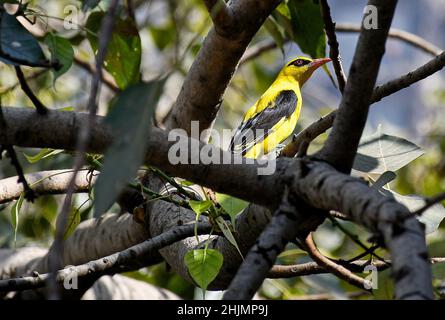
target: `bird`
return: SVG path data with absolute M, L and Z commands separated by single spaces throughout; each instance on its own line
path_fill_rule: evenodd
M 302 56 L 293 59 L 282 68 L 275 80 L 254 105 L 249 108 L 245 114 L 244 118 L 232 137 L 229 147 L 230 151 L 235 154 L 240 154 L 246 158 L 256 159 L 263 155 L 266 155 L 274 150 L 293 133 L 300 115 L 302 104 L 301 88 L 310 77 L 316 69 L 332 60 L 329 58 L 323 58 L 313 59 Z

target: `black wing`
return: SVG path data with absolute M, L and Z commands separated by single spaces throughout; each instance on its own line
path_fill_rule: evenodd
M 287 90 L 280 93 L 264 110 L 257 114 L 246 122 L 241 123 L 231 141 L 230 146 L 230 150 L 234 153 L 239 153 L 246 154 L 249 149 L 259 142 L 267 137 L 271 128 L 284 118 L 288 118 L 295 112 L 297 104 L 298 98 L 296 94 L 293 90 Z

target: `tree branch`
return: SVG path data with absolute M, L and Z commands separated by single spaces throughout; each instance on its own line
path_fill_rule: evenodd
M 411 85 L 424 79 L 441 70 L 445 67 L 445 52 L 443 52 L 436 57 L 420 67 L 398 78 L 388 82 L 375 88 L 371 98 L 371 103 L 377 102 L 384 98 L 410 86 Z M 292 157 L 298 152 L 299 146 L 303 141 L 311 141 L 327 130 L 332 127 L 333 123 L 338 111 L 336 110 L 321 118 L 302 131 L 283 149 L 282 154 L 283 156 Z
M 388 36 L 392 38 L 400 40 L 421 50 L 429 54 L 434 56 L 438 55 L 443 52 L 443 50 L 421 37 L 409 32 L 399 29 L 391 28 Z M 359 24 L 347 23 L 340 23 L 336 25 L 336 31 L 341 32 L 347 32 L 345 33 L 351 32 L 355 33 L 361 31 L 361 27 Z
M 16 186 L 18 182 L 22 187 L 24 193 L 25 199 L 31 202 L 35 200 L 37 196 L 33 189 L 32 190 L 24 174 L 23 170 L 13 146 L 6 146 L 0 145 L 0 159 L 2 158 L 1 153 L 6 150 L 7 155 L 10 159 L 12 165 L 15 169 L 18 175 L 15 180 Z
M 333 63 L 334 68 L 336 75 L 339 88 L 340 92 L 343 93 L 346 83 L 346 77 L 343 68 L 339 51 L 339 45 L 335 31 L 335 24 L 332 19 L 329 5 L 327 0 L 321 0 L 320 5 L 322 17 L 324 21 L 326 34 L 328 40 L 328 44 L 330 48 L 330 52 L 329 55 Z
M 35 107 L 37 112 L 42 115 L 46 114 L 48 110 L 37 97 L 33 92 L 29 86 L 20 66 L 15 66 L 15 68 L 16 74 L 20 84 L 23 91 L 32 102 Z
M 57 218 L 56 227 L 55 238 L 50 250 L 49 262 L 50 270 L 55 276 L 55 272 L 62 268 L 61 259 L 64 250 L 63 241 L 64 236 L 69 217 L 73 194 L 75 189 L 75 182 L 78 172 L 82 167 L 84 163 L 84 156 L 94 123 L 97 112 L 101 81 L 102 79 L 102 67 L 105 60 L 109 42 L 111 38 L 119 1 L 120 0 L 111 0 L 108 10 L 101 24 L 99 35 L 99 47 L 96 59 L 96 72 L 93 77 L 90 94 L 88 102 L 88 106 L 89 114 L 88 121 L 79 133 L 76 149 L 77 153 L 74 160 L 74 173 L 70 182 L 68 188 L 62 207 L 61 211 Z M 51 298 L 56 300 L 59 296 L 55 287 L 54 290 L 50 290 Z M 52 284 L 55 279 L 50 276 L 49 280 Z
M 326 257 L 319 251 L 314 242 L 311 233 L 306 238 L 304 242 L 305 246 L 310 257 L 320 266 L 327 270 L 331 273 L 337 276 L 341 279 L 363 290 L 370 291 L 366 287 L 364 279 L 354 274 L 346 268 Z
M 331 270 L 322 266 L 315 262 L 310 262 L 306 263 L 299 264 L 293 265 L 274 265 L 271 269 L 268 274 L 268 278 L 278 279 L 281 278 L 289 278 L 301 276 L 305 276 L 314 274 L 318 274 L 331 273 Z M 376 267 L 378 271 L 382 271 L 387 269 L 390 267 L 390 263 L 386 263 L 381 261 L 376 261 L 371 263 L 370 260 L 359 260 L 352 262 L 348 262 L 341 260 L 330 260 L 352 272 L 357 272 L 359 273 L 364 271 L 364 267 L 368 265 L 372 265 Z
M 223 297 L 224 300 L 244 300 L 251 299 L 259 288 L 273 265 L 277 257 L 282 251 L 288 242 L 296 238 L 306 237 L 307 233 L 315 229 L 324 220 L 324 212 L 310 208 L 303 202 L 293 198 L 292 205 L 289 201 L 288 196 L 288 192 L 285 192 L 282 203 L 273 216 L 271 221 L 262 233 L 256 243 L 250 250 L 243 263 L 242 263 L 230 285 Z
M 45 171 L 27 174 L 24 177 L 32 188 L 37 194 L 51 195 L 66 194 L 69 182 L 72 177 L 72 170 L 52 170 L 50 171 Z M 14 200 L 17 200 L 24 191 L 25 191 L 23 185 L 17 183 L 18 176 L 0 180 L 0 204 L 7 203 Z M 85 175 L 77 176 L 75 183 L 75 192 L 77 193 L 88 192 L 94 183 L 98 172 L 90 174 L 89 170 L 84 170 Z
M 56 277 L 57 283 L 63 283 L 65 279 L 69 279 L 75 275 L 80 279 L 90 277 L 98 278 L 103 275 L 111 275 L 120 272 L 137 269 L 144 266 L 146 257 L 160 249 L 183 239 L 194 236 L 195 232 L 195 225 L 191 225 L 181 226 L 139 244 L 133 246 L 127 249 L 93 261 L 58 271 Z M 36 274 L 32 276 L 12 279 L 0 280 L 0 292 L 11 291 L 19 291 L 39 288 L 44 287 L 51 274 Z M 197 228 L 200 234 L 211 232 L 212 226 L 208 224 L 199 224 Z
M 338 115 L 334 121 L 333 128 L 323 148 L 317 153 L 317 157 L 330 163 L 335 167 L 342 172 L 349 173 L 352 167 L 358 145 L 367 119 L 368 111 L 374 87 L 377 77 L 381 61 L 385 51 L 386 40 L 396 8 L 397 0 L 381 1 L 383 0 L 369 0 L 368 5 L 377 7 L 378 13 L 378 29 L 368 29 L 363 27 L 358 41 L 344 94 L 338 110 Z
M 205 40 L 184 82 L 181 90 L 166 122 L 167 129 L 182 128 L 190 135 L 192 121 L 199 121 L 199 133 L 211 127 L 218 112 L 226 88 L 231 79 L 241 57 L 252 38 L 270 13 L 274 10 L 281 0 L 266 0 L 262 1 L 248 0 L 233 0 L 224 12 L 230 11 L 232 17 L 237 20 L 230 26 L 230 32 L 219 33 L 219 29 L 212 28 Z M 212 8 L 218 1 L 210 0 L 205 2 Z M 202 140 L 206 141 L 208 137 L 203 135 Z
M 229 35 L 231 28 L 233 31 L 234 25 L 235 20 L 231 11 L 231 10 L 223 0 L 203 0 L 206 6 L 214 24 L 216 30 L 218 34 Z
M 388 37 L 399 40 L 415 47 L 433 56 L 439 55 L 443 50 L 433 44 L 418 36 L 409 32 L 395 28 L 391 28 L 389 32 Z M 277 43 L 273 40 L 267 40 L 255 45 L 248 48 L 240 61 L 240 66 L 256 58 L 262 54 L 270 50 L 277 48 Z M 335 26 L 335 31 L 343 33 L 357 33 L 361 31 L 361 25 L 352 23 L 337 23 Z M 288 42 L 291 40 L 287 39 L 284 41 Z
M 427 252 L 423 232 L 419 223 L 406 208 L 391 198 L 385 197 L 359 180 L 340 173 L 327 164 L 309 159 L 279 159 L 270 163 L 276 163 L 276 170 L 273 175 L 258 176 L 259 163 L 247 164 L 248 159 L 235 159 L 233 154 L 188 138 L 181 145 L 188 151 L 192 140 L 198 153 L 212 154 L 212 159 L 231 159 L 232 163 L 243 163 L 238 165 L 224 164 L 203 164 L 200 160 L 197 164 L 183 163 L 172 165 L 168 157 L 169 150 L 177 141 L 168 141 L 167 134 L 158 129 L 153 129 L 147 144 L 148 150 L 144 163 L 156 166 L 174 176 L 181 177 L 219 192 L 233 195 L 242 199 L 271 208 L 277 208 L 287 185 L 292 198 L 301 196 L 308 205 L 327 211 L 334 210 L 342 213 L 378 234 L 382 234 L 385 243 L 391 251 L 398 297 L 431 297 L 430 271 L 426 260 Z M 86 119 L 87 115 L 70 112 L 50 111 L 46 117 L 40 117 L 27 108 L 3 108 L 4 120 L 9 125 L 7 131 L 0 126 L 0 135 L 7 144 L 29 147 L 46 147 L 71 150 L 75 148 L 74 137 Z M 88 151 L 94 153 L 102 153 L 112 140 L 112 133 L 103 125 L 101 117 L 97 117 L 88 147 Z M 170 227 L 158 218 L 164 211 L 149 213 L 151 223 L 158 225 L 158 231 Z M 183 209 L 170 211 L 176 217 L 183 217 Z M 175 220 L 169 214 L 162 218 L 171 222 Z M 267 274 L 271 265 L 264 269 L 264 278 Z M 247 221 L 251 219 L 254 227 L 256 221 L 252 218 L 246 217 Z M 305 216 L 303 223 L 309 222 Z M 43 118 L 36 122 L 36 117 Z M 163 204 L 162 200 L 155 204 Z

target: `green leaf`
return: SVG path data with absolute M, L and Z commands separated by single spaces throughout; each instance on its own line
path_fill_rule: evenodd
M 78 208 L 76 209 L 71 211 L 68 221 L 68 223 L 65 230 L 64 237 L 65 240 L 72 234 L 81 221 L 81 215 L 80 208 Z
M 189 200 L 189 202 L 188 202 L 193 211 L 198 215 L 199 215 L 211 208 L 213 204 L 212 201 L 208 200 L 201 201 L 193 200 Z
M 395 295 L 394 284 L 393 278 L 392 278 L 390 269 L 389 269 L 382 271 L 378 271 L 378 279 L 377 288 L 373 289 L 372 293 L 375 299 L 380 300 L 393 300 Z
M 221 253 L 216 250 L 210 249 L 200 249 L 187 252 L 184 257 L 184 261 L 190 275 L 197 285 L 202 289 L 206 290 L 208 286 L 217 276 L 223 264 L 223 257 Z
M 232 233 L 226 221 L 221 216 L 217 216 L 219 217 L 216 217 L 215 221 L 218 225 L 222 232 L 226 238 L 236 249 L 240 255 L 243 260 L 244 258 L 240 250 L 235 238 Z
M 382 174 L 387 171 L 397 171 L 425 153 L 422 149 L 415 144 L 402 138 L 381 133 L 380 126 L 376 133 L 366 137 L 362 138 L 357 153 L 354 163 L 353 168 L 358 171 L 376 174 Z
M 153 40 L 156 46 L 159 50 L 163 50 L 164 49 L 168 46 L 173 43 L 176 35 L 176 32 L 174 26 L 170 23 L 166 25 L 161 27 L 156 27 L 152 26 L 149 30 Z
M 249 204 L 249 203 L 245 201 L 226 194 L 216 193 L 216 199 L 217 201 L 225 211 L 231 218 L 232 225 L 235 225 L 235 220 L 236 216 L 244 210 Z
M 114 78 L 120 89 L 124 89 L 128 86 L 140 82 L 140 75 L 141 53 L 142 52 L 141 41 L 137 27 L 135 23 L 132 19 L 128 18 L 124 20 L 117 18 L 114 27 L 112 35 L 107 50 L 107 54 L 104 63 L 104 67 Z M 97 35 L 99 32 L 104 14 L 103 12 L 94 12 L 89 16 L 86 27 L 96 34 L 87 33 L 87 37 L 94 52 L 96 53 L 98 49 L 98 40 Z
M 94 192 L 95 198 L 95 218 L 107 211 L 115 201 L 127 183 L 131 181 L 135 176 L 139 167 L 142 163 L 145 155 L 147 139 L 151 128 L 153 111 L 160 97 L 165 80 L 161 80 L 148 83 L 140 84 L 130 87 L 119 95 L 115 104 L 105 119 L 105 123 L 109 125 L 115 135 L 113 142 L 106 152 L 101 172 L 96 183 Z
M 40 152 L 35 155 L 29 155 L 25 153 L 23 153 L 29 163 L 33 164 L 36 163 L 41 160 L 44 159 L 54 156 L 63 152 L 65 151 L 63 150 L 57 150 L 51 149 L 45 148 L 47 149 L 42 149 Z
M 325 57 L 326 51 L 326 37 L 324 29 L 324 23 L 321 15 L 319 3 L 312 0 L 289 0 L 278 7 L 276 12 L 279 17 L 278 21 L 286 31 L 289 38 L 293 40 L 300 48 L 303 52 L 315 58 Z
M 418 218 L 419 221 L 425 224 L 425 233 L 429 234 L 437 230 L 440 224 L 445 217 L 445 210 L 444 206 L 440 202 L 427 210 L 420 216 Z M 393 197 L 396 201 L 404 205 L 412 212 L 413 212 L 421 208 L 426 204 L 425 200 L 421 197 L 414 195 L 401 195 L 393 191 L 384 189 L 381 191 L 384 195 Z
M 9 14 L 3 10 L 0 10 L 0 60 L 7 64 L 14 65 L 22 65 L 37 66 L 43 64 L 47 61 L 39 44 L 35 37 L 19 22 L 15 16 Z
M 14 230 L 14 243 L 16 243 L 17 232 L 18 230 L 19 217 L 19 213 L 23 203 L 25 194 L 23 191 L 20 195 L 19 199 L 15 202 L 11 208 L 11 223 Z
M 58 62 L 62 67 L 58 70 L 53 70 L 54 78 L 54 84 L 59 77 L 64 74 L 69 70 L 73 63 L 74 55 L 74 51 L 71 44 L 68 40 L 50 33 L 45 37 L 45 44 L 47 45 L 51 55 L 52 62 Z

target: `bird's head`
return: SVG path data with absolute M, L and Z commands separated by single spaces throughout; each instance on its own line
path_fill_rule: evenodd
M 301 86 L 309 79 L 313 72 L 321 66 L 332 60 L 329 58 L 325 58 L 313 59 L 306 57 L 301 56 L 294 59 L 289 62 L 281 71 L 282 75 L 288 77 L 292 77 L 299 82 Z

